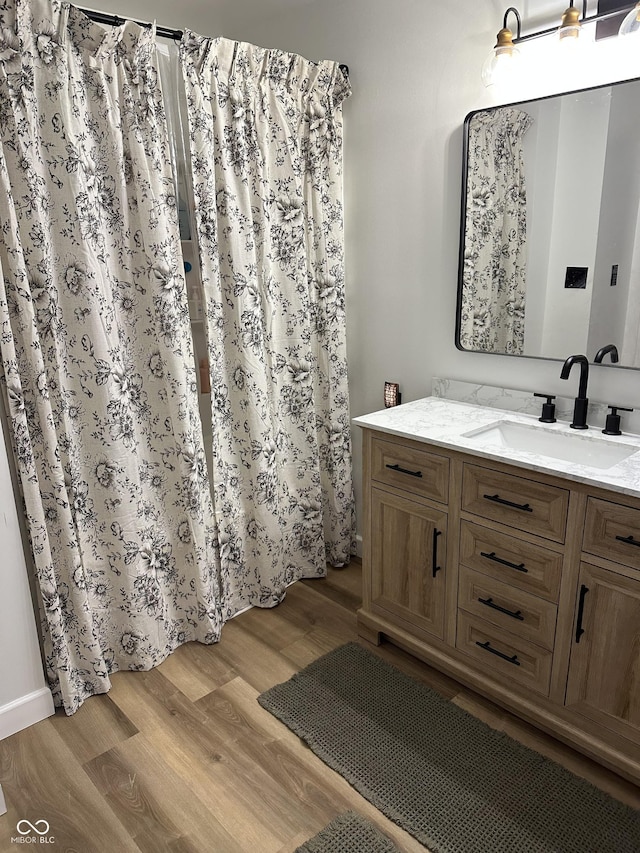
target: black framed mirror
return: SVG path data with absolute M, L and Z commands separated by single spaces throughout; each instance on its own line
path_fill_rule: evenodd
M 637 117 L 640 110 L 640 78 L 476 111 L 467 114 L 464 125 L 462 205 L 455 346 L 466 351 L 561 360 L 573 353 L 585 353 L 591 361 L 603 346 L 614 343 L 620 356 L 618 366 L 640 369 L 640 147 L 637 134 Z

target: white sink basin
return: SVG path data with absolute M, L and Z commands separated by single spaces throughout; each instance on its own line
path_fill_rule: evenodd
M 569 434 L 540 426 L 535 426 L 507 420 L 502 420 L 465 433 L 464 437 L 473 439 L 480 446 L 491 448 L 503 448 L 522 451 L 600 469 L 608 469 L 639 451 L 640 447 L 608 440 L 603 438 L 582 433 Z

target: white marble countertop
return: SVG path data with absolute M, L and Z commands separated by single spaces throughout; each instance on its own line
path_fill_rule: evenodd
M 359 426 L 454 450 L 462 451 L 476 456 L 508 463 L 518 467 L 549 474 L 575 481 L 609 489 L 624 494 L 640 497 L 640 435 L 624 433 L 620 436 L 604 436 L 599 428 L 577 431 L 570 428 L 569 423 L 559 421 L 554 424 L 541 424 L 535 416 L 433 397 L 429 397 L 395 407 L 386 409 L 353 419 L 353 423 Z M 541 430 L 563 434 L 577 446 L 581 448 L 577 455 L 581 459 L 582 447 L 586 458 L 594 443 L 638 448 L 627 458 L 607 468 L 596 467 L 582 462 L 573 462 L 507 446 L 490 446 L 482 436 L 468 434 L 500 421 L 526 425 L 532 430 Z

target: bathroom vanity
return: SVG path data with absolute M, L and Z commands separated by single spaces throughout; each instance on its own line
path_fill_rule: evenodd
M 576 435 L 564 424 L 540 425 L 535 417 L 431 397 L 354 420 L 363 430 L 364 523 L 363 604 L 358 616 L 359 636 L 378 644 L 382 635 L 437 668 L 631 780 L 640 783 L 640 436 L 604 437 L 597 428 Z

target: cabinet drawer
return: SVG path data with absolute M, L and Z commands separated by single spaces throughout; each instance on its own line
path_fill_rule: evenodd
M 520 684 L 536 692 L 548 696 L 549 690 L 552 656 L 551 652 L 514 635 L 482 619 L 459 610 L 458 617 L 456 648 L 469 655 L 480 664 L 489 677 L 496 677 L 501 680 Z
M 391 441 L 374 438 L 372 442 L 371 465 L 371 476 L 374 481 L 387 484 L 443 503 L 448 503 L 449 459 L 418 448 Z
M 465 463 L 464 470 L 462 500 L 462 510 L 559 542 L 564 542 L 569 494 L 566 490 L 520 477 Z
M 588 498 L 585 526 L 583 537 L 583 550 L 630 567 L 640 569 L 640 510 L 625 505 L 593 498 Z
M 460 567 L 458 607 L 512 633 L 552 651 L 554 645 L 557 607 L 551 603 L 488 576 Z
M 460 537 L 460 562 L 464 565 L 518 588 L 554 602 L 558 599 L 563 559 L 562 555 L 535 544 L 527 542 L 485 527 L 463 520 L 461 524 Z

